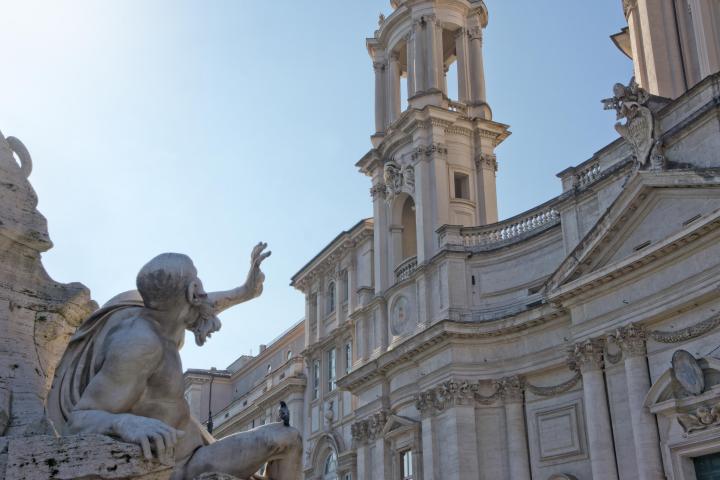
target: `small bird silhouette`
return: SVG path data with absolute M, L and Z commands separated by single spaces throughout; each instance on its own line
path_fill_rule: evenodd
M 285 402 L 284 401 L 280 401 L 279 418 L 280 422 L 281 420 L 285 426 L 290 426 L 290 413 L 288 408 Z

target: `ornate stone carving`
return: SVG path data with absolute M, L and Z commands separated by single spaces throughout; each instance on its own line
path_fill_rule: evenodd
M 570 348 L 567 362 L 570 369 L 574 371 L 579 371 L 583 372 L 602 369 L 603 365 L 603 357 L 605 342 L 603 339 L 590 339 L 583 342 L 576 343 L 573 347 Z
M 647 332 L 643 327 L 635 324 L 631 324 L 625 327 L 618 328 L 611 338 L 618 344 L 624 354 L 628 356 L 644 356 L 646 353 L 646 346 Z
M 477 169 L 485 168 L 490 169 L 496 172 L 498 171 L 498 167 L 497 156 L 494 154 L 487 154 L 481 153 L 476 156 L 475 161 Z
M 377 61 L 375 62 L 373 62 L 373 67 L 376 73 L 384 71 L 386 67 L 386 63 L 385 62 Z
M 648 332 L 648 337 L 655 341 L 662 343 L 678 343 L 688 341 L 701 336 L 714 329 L 720 325 L 720 315 L 715 316 L 691 326 L 675 331 L 665 332 L 667 331 L 652 331 Z
M 356 443 L 360 444 L 375 440 L 380 437 L 390 414 L 387 410 L 382 410 L 363 420 L 355 423 L 351 425 L 351 434 L 353 439 Z
M 686 436 L 696 431 L 703 430 L 720 425 L 720 404 L 717 404 L 710 408 L 703 406 L 698 407 L 693 414 L 685 414 L 681 413 L 677 415 L 678 423 L 682 426 Z
M 616 123 L 615 128 L 620 135 L 632 145 L 635 155 L 636 161 L 640 167 L 645 167 L 649 162 L 652 169 L 659 169 L 663 167 L 664 159 L 662 152 L 662 140 L 658 138 L 658 130 L 653 112 L 647 105 L 651 95 L 640 87 L 633 76 L 628 86 L 617 83 L 613 89 L 614 97 L 602 100 L 605 109 L 610 110 L 614 109 L 617 113 L 617 120 L 625 120 L 624 124 L 620 122 Z
M 478 26 L 473 26 L 468 29 L 468 35 L 471 41 L 472 40 L 477 40 L 482 41 L 483 37 L 483 31 L 482 27 Z
M 381 13 L 380 12 L 378 19 L 378 25 L 381 29 L 384 26 L 386 19 L 385 15 Z
M 524 397 L 524 379 L 518 376 L 504 377 L 499 382 L 502 400 L 509 403 L 516 402 L 522 402 Z
M 373 185 L 370 189 L 370 194 L 371 196 L 374 200 L 378 198 L 385 198 L 387 194 L 387 188 L 385 184 L 375 184 L 377 185 Z
M 635 9 L 637 5 L 637 0 L 623 0 L 623 7 L 624 13 L 626 18 L 628 18 L 631 12 L 631 11 Z
M 414 160 L 420 159 L 424 157 L 430 157 L 435 154 L 447 155 L 448 151 L 446 146 L 440 143 L 433 143 L 427 146 L 423 146 L 416 148 L 411 157 Z
M 415 184 L 414 167 L 411 165 L 407 165 L 401 168 L 396 162 L 391 160 L 387 162 L 384 167 L 384 178 L 386 198 L 389 202 L 397 195 L 403 192 L 413 194 L 415 190 Z
M 567 392 L 577 384 L 581 380 L 582 376 L 580 372 L 576 372 L 576 374 L 569 380 L 560 384 L 552 386 L 537 386 L 533 385 L 528 382 L 525 382 L 525 386 L 527 390 L 538 396 L 549 397 L 558 395 Z

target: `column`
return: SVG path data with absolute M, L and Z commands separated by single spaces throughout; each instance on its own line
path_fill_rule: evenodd
M 458 100 L 461 102 L 466 102 L 470 99 L 469 90 L 468 76 L 469 70 L 469 64 L 467 38 L 467 30 L 464 28 L 460 28 L 455 33 L 457 65 L 458 87 Z
M 427 61 L 425 50 L 425 33 L 422 21 L 420 19 L 413 21 L 412 34 L 412 57 L 413 85 L 412 94 L 415 95 L 424 91 L 427 87 L 425 69 L 425 65 Z
M 690 0 L 688 2 L 692 12 L 693 27 L 695 34 L 695 41 L 697 46 L 698 58 L 701 79 L 713 73 L 717 72 L 720 68 L 720 8 L 714 0 Z
M 571 367 L 575 369 L 579 368 L 582 374 L 584 407 L 588 437 L 588 449 L 590 453 L 592 476 L 593 480 L 618 480 L 611 423 L 608 407 L 606 390 L 603 371 L 603 357 L 604 341 L 597 339 L 592 339 L 575 345 L 570 360 Z
M 477 218 L 478 225 L 487 225 L 498 221 L 498 214 L 496 184 L 497 160 L 496 155 L 481 152 L 475 159 L 476 169 Z
M 368 447 L 364 444 L 357 446 L 356 451 L 357 480 L 373 480 L 372 472 L 368 471 L 368 467 L 367 452 Z
M 531 480 L 524 407 L 523 401 L 524 399 L 522 385 L 518 377 L 511 377 L 502 381 L 502 398 L 504 403 L 506 422 L 509 465 L 510 478 L 514 480 Z
M 389 458 L 387 446 L 385 439 L 381 437 L 375 440 L 375 448 L 372 460 L 373 479 L 385 479 L 392 478 L 391 473 L 391 469 L 389 463 L 390 458 Z
M 433 424 L 434 420 L 428 412 L 422 412 L 423 414 L 421 428 L 422 454 L 423 478 L 430 479 L 440 478 L 439 472 L 436 468 L 435 458 L 437 449 L 435 447 L 436 433 L 433 429 Z
M 401 110 L 400 89 L 400 74 L 399 57 L 396 52 L 391 52 L 388 65 L 387 80 L 388 84 L 387 87 L 388 96 L 387 109 L 388 116 L 387 125 L 389 125 L 399 118 Z
M 306 293 L 305 298 L 305 345 L 306 347 L 313 343 L 315 339 L 311 338 L 311 327 L 313 320 L 315 319 L 311 318 L 313 309 L 311 304 L 312 298 L 310 293 Z
M 437 418 L 436 422 L 445 422 L 447 436 L 439 440 L 445 445 L 440 454 L 444 457 L 443 465 L 442 478 L 446 480 L 464 480 L 476 477 L 480 467 L 477 460 L 477 440 L 475 410 L 474 402 L 457 402 L 446 411 L 442 416 Z
M 402 241 L 403 227 L 400 225 L 391 225 L 389 229 L 390 233 L 389 262 L 392 278 L 391 285 L 395 283 L 394 269 L 404 260 L 402 250 Z
M 660 442 L 655 417 L 644 405 L 644 400 L 651 386 L 646 357 L 646 332 L 640 327 L 631 325 L 619 330 L 615 337 L 623 352 L 629 404 L 639 480 L 652 480 L 663 478 L 664 474 L 659 446 Z
M 379 61 L 374 61 L 373 66 L 375 73 L 375 123 L 376 133 L 382 133 L 385 129 L 385 120 L 386 116 L 385 111 L 386 99 L 385 76 L 386 66 L 385 62 Z
M 388 309 L 386 301 L 381 301 L 378 307 L 379 323 L 380 330 L 379 335 L 380 333 L 379 345 L 384 352 L 387 348 L 389 343 L 389 332 L 388 313 Z
M 413 24 L 410 31 L 406 37 L 407 63 L 407 97 L 410 98 L 415 94 L 416 90 L 416 41 L 415 24 Z
M 357 277 L 356 279 L 357 271 L 357 266 L 356 261 L 354 257 L 355 253 L 353 252 L 352 257 L 347 269 L 348 275 L 347 274 L 348 284 L 348 315 L 350 315 L 354 312 L 357 307 Z
M 338 328 L 343 321 L 343 310 L 342 305 L 343 301 L 341 296 L 342 292 L 342 277 L 340 274 L 340 270 L 338 265 L 335 271 L 334 284 L 335 306 L 335 317 Z
M 425 49 L 426 69 L 426 90 L 433 89 L 440 89 L 440 77 L 442 70 L 442 54 L 438 49 L 438 44 L 442 42 L 438 37 L 439 26 L 434 16 L 423 17 L 425 21 L 426 41 Z
M 316 297 L 316 336 L 315 341 L 318 342 L 324 337 L 323 328 L 325 313 L 325 297 L 324 286 L 321 281 L 318 285 L 318 289 Z
M 387 206 L 385 200 L 386 191 L 385 186 L 380 178 L 374 178 L 371 192 L 373 199 L 373 217 L 375 221 L 374 230 L 374 252 L 373 256 L 374 266 L 374 280 L 375 292 L 378 294 L 388 288 L 390 276 L 388 262 L 388 229 Z
M 468 33 L 469 39 L 470 73 L 469 71 L 471 91 L 471 103 L 476 104 L 482 104 L 486 103 L 486 90 L 484 74 L 483 43 L 483 34 L 481 25 L 477 25 L 470 28 Z

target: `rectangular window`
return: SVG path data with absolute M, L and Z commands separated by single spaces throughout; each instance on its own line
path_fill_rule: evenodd
M 345 345 L 344 349 L 345 357 L 345 374 L 350 373 L 352 366 L 352 342 L 350 342 Z
M 313 399 L 319 399 L 320 374 L 320 363 L 318 359 L 313 362 Z
M 455 172 L 454 175 L 454 186 L 455 198 L 459 199 L 463 199 L 470 200 L 469 183 L 469 176 L 463 173 Z
M 401 477 L 402 480 L 413 480 L 413 464 L 412 451 L 408 450 L 400 453 Z
M 336 387 L 336 349 L 332 349 L 327 352 L 328 378 L 327 376 L 328 387 L 328 391 L 333 391 Z

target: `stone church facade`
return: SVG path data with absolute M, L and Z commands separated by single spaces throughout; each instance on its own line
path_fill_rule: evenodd
M 720 478 L 720 132 L 720 4 L 717 0 L 623 0 L 628 25 L 611 39 L 634 63 L 635 81 L 617 85 L 604 106 L 617 112 L 619 138 L 586 160 L 559 173 L 563 193 L 522 214 L 498 222 L 495 177 L 498 161 L 493 150 L 509 136 L 509 126 L 493 120 L 484 83 L 483 32 L 490 16 L 482 0 L 392 0 L 393 11 L 367 42 L 376 77 L 376 124 L 371 149 L 356 165 L 371 181 L 373 215 L 340 234 L 292 278 L 292 285 L 306 296 L 305 321 L 267 349 L 284 353 L 285 345 L 302 343 L 302 373 L 291 355 L 247 384 L 245 396 L 259 387 L 292 392 L 294 415 L 305 436 L 305 479 L 399 479 L 626 480 L 635 479 L 706 480 Z M 272 418 L 271 409 L 239 404 L 231 391 L 212 419 L 229 433 Z M 242 368 L 229 372 L 189 371 L 185 381 L 191 407 L 205 412 L 207 380 L 214 375 L 216 385 L 242 381 Z M 445 73 L 456 62 L 459 99 L 448 99 Z M 409 108 L 401 112 L 402 97 L 406 94 Z

